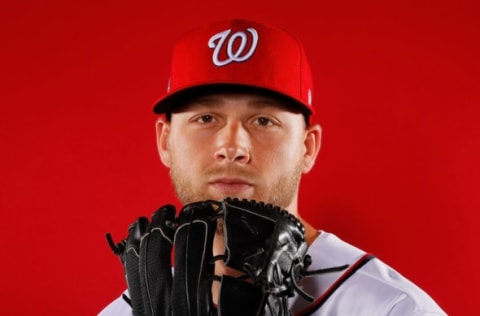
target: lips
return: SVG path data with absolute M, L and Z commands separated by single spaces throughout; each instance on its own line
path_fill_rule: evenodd
M 215 179 L 208 184 L 212 187 L 219 192 L 229 194 L 234 194 L 243 192 L 253 187 L 252 183 L 243 179 L 235 178 L 221 178 Z

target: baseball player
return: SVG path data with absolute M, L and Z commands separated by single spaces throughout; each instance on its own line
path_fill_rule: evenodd
M 320 147 L 321 127 L 315 123 L 311 72 L 302 44 L 294 35 L 281 29 L 253 21 L 237 19 L 219 22 L 186 34 L 176 43 L 173 52 L 169 82 L 165 93 L 154 106 L 153 112 L 159 115 L 156 124 L 158 150 L 162 163 L 168 168 L 177 196 L 185 207 L 177 211 L 170 204 L 161 208 L 150 218 L 140 218 L 128 228 L 128 237 L 117 244 L 109 237 L 109 243 L 124 265 L 128 289 L 102 311 L 100 315 L 361 315 L 446 315 L 428 294 L 376 257 L 341 240 L 333 234 L 316 228 L 301 218 L 298 208 L 298 194 L 301 175 L 312 170 Z M 173 247 L 175 256 L 170 262 Z

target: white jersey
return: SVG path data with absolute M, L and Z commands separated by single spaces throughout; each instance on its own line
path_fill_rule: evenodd
M 335 235 L 323 231 L 310 246 L 308 252 L 312 259 L 312 263 L 308 270 L 315 270 L 341 266 L 348 264 L 349 268 L 343 271 L 320 274 L 304 277 L 300 283 L 302 289 L 317 300 L 311 303 L 298 295 L 289 300 L 290 307 L 295 315 L 331 316 L 335 315 L 382 316 L 387 315 L 392 316 L 447 315 L 428 294 L 377 258 L 370 256 L 363 251 L 341 240 Z M 131 308 L 121 296 L 104 309 L 98 316 L 132 316 Z M 123 294 L 128 295 L 127 291 Z

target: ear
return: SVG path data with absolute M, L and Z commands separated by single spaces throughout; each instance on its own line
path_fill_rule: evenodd
M 160 158 L 163 164 L 168 168 L 170 167 L 170 155 L 168 143 L 168 138 L 170 131 L 170 122 L 163 116 L 161 116 L 157 119 L 156 124 L 157 148 Z
M 305 135 L 304 146 L 305 146 L 303 170 L 304 173 L 308 173 L 312 169 L 314 165 L 321 146 L 321 142 L 322 130 L 320 124 L 312 124 L 307 126 Z

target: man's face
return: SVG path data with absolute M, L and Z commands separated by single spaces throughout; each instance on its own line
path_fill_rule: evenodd
M 267 202 L 280 206 L 296 213 L 297 196 L 300 177 L 303 172 L 307 172 L 313 165 L 319 146 L 312 143 L 312 133 L 318 144 L 320 133 L 319 126 L 306 128 L 303 115 L 289 110 L 276 99 L 256 94 L 220 94 L 210 94 L 196 98 L 172 114 L 170 122 L 160 119 L 157 124 L 158 144 L 161 157 L 165 165 L 170 168 L 170 173 L 177 195 L 183 204 L 210 199 L 219 200 L 226 197 L 235 197 Z

